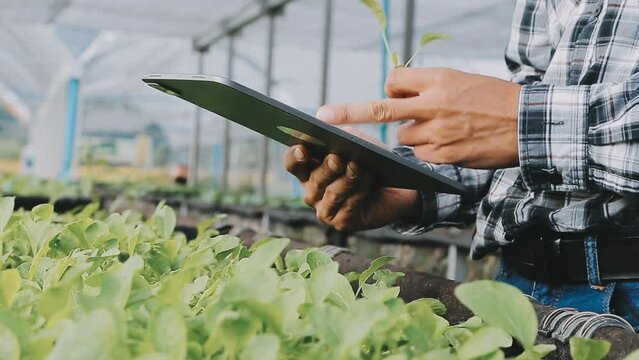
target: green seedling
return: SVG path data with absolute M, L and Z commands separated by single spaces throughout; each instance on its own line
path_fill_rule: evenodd
M 445 40 L 450 39 L 450 36 L 440 33 L 427 32 L 421 36 L 418 48 L 408 60 L 403 64 L 400 63 L 399 56 L 397 52 L 391 50 L 388 39 L 386 35 L 388 24 L 387 17 L 381 5 L 375 0 L 359 0 L 372 11 L 376 17 L 381 29 L 382 38 L 385 48 L 393 63 L 394 67 L 403 66 L 408 67 L 418 54 L 422 48 L 426 46 L 429 43 L 438 40 Z
M 289 241 L 281 238 L 267 238 L 247 249 L 237 237 L 210 232 L 219 216 L 201 223 L 198 237 L 189 242 L 175 230 L 176 212 L 162 203 L 146 222 L 130 212 L 124 214 L 86 211 L 73 214 L 56 214 L 48 203 L 30 212 L 13 211 L 13 198 L 0 198 L 0 359 L 176 359 L 274 359 L 505 359 L 503 349 L 510 347 L 515 339 L 526 349 L 517 359 L 540 359 L 555 348 L 551 345 L 535 344 L 537 320 L 533 307 L 523 294 L 511 286 L 490 281 L 460 284 L 455 292 L 459 300 L 477 315 L 452 327 L 444 317 L 447 307 L 436 299 L 420 299 L 407 303 L 399 297 L 402 273 L 384 267 L 392 258 L 380 257 L 360 274 L 339 274 L 339 264 L 319 249 L 292 250 L 281 256 Z M 610 344 L 599 340 L 574 339 L 571 352 L 575 359 L 599 359 L 608 352 Z

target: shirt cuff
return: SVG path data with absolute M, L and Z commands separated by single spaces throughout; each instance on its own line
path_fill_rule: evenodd
M 436 227 L 445 226 L 460 226 L 460 222 L 456 221 L 452 221 L 459 210 L 461 205 L 461 196 L 452 194 L 442 193 L 436 193 L 424 191 L 419 191 L 419 195 L 422 203 L 421 209 L 421 213 L 416 216 L 398 221 L 390 225 L 393 230 L 406 235 L 417 235 L 428 231 Z M 459 176 L 454 166 L 448 165 L 436 165 L 420 161 L 415 156 L 411 147 L 402 146 L 392 150 L 397 154 L 419 164 L 421 166 L 457 181 L 460 181 Z
M 588 185 L 588 164 L 587 145 L 589 90 L 588 86 L 525 85 L 521 88 L 519 110 L 519 159 L 523 182 L 527 189 L 534 191 L 546 190 L 557 191 L 579 191 L 586 190 Z

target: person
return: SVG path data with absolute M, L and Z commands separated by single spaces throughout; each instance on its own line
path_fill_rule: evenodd
M 182 186 L 186 185 L 188 181 L 189 170 L 187 165 L 183 163 L 180 163 L 175 166 L 172 170 L 171 175 L 175 184 Z
M 544 304 L 619 315 L 639 329 L 639 226 L 639 141 L 639 5 L 636 0 L 516 0 L 512 32 L 504 57 L 513 77 L 511 82 L 445 68 L 397 68 L 391 71 L 385 88 L 388 98 L 360 104 L 326 105 L 320 108 L 316 117 L 335 125 L 405 121 L 396 131 L 400 147 L 393 151 L 470 187 L 465 196 L 379 187 L 361 165 L 331 154 L 318 161 L 311 160 L 308 150 L 300 145 L 291 147 L 284 155 L 285 168 L 297 177 L 305 189 L 305 202 L 314 208 L 319 219 L 337 229 L 351 231 L 390 225 L 405 234 L 418 234 L 439 226 L 476 226 L 470 257 L 477 259 L 501 249 L 502 263 L 497 279 L 512 284 Z

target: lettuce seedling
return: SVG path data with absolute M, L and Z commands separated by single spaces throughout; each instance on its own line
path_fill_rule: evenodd
M 381 29 L 382 38 L 385 48 L 395 67 L 400 66 L 408 67 L 423 47 L 429 43 L 438 40 L 445 40 L 450 39 L 450 36 L 440 33 L 429 32 L 425 33 L 421 36 L 418 48 L 408 60 L 404 64 L 400 64 L 398 52 L 391 51 L 386 33 L 388 25 L 387 16 L 378 1 L 374 0 L 359 0 L 373 12 L 376 17 Z

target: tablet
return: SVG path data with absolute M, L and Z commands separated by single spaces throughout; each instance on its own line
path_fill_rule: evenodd
M 376 182 L 381 186 L 461 194 L 467 191 L 464 185 L 423 167 L 392 152 L 358 137 L 244 86 L 222 77 L 209 75 L 154 74 L 145 76 L 142 80 L 154 88 L 194 104 L 288 146 L 302 144 L 306 146 L 314 158 L 321 159 L 328 153 L 334 153 L 348 160 L 356 161 L 369 171 Z

